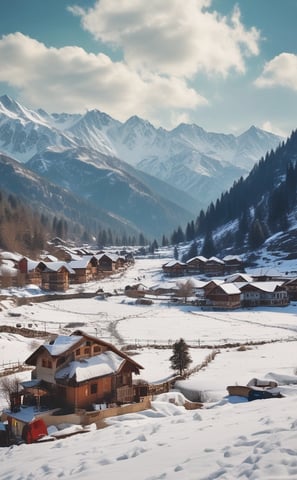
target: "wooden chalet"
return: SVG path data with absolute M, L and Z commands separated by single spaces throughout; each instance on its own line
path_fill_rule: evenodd
M 75 272 L 71 277 L 71 282 L 80 284 L 82 283 L 86 283 L 92 280 L 97 278 L 97 274 L 98 262 L 95 256 L 91 255 L 87 255 L 82 257 L 78 260 L 74 260 L 68 263 L 68 266 Z
M 200 287 L 204 293 L 204 297 L 207 298 L 208 294 L 215 288 L 223 283 L 221 280 L 212 280 L 210 281 L 205 283 Z
M 225 274 L 231 274 L 239 272 L 242 272 L 244 269 L 243 262 L 241 258 L 239 256 L 227 255 L 221 260 L 224 262 L 225 266 Z
M 187 271 L 190 275 L 195 274 L 199 274 L 204 273 L 205 269 L 205 265 L 207 261 L 207 259 L 203 256 L 197 256 L 190 259 L 186 262 L 187 267 Z
M 23 257 L 19 260 L 18 264 L 18 268 L 20 275 L 21 279 L 23 279 L 24 283 L 30 283 L 35 285 L 41 287 L 42 281 L 41 271 L 39 267 L 40 262 L 32 260 L 26 257 Z
M 169 262 L 168 262 L 162 266 L 163 271 L 166 275 L 174 277 L 175 276 L 182 276 L 186 274 L 187 270 L 187 265 L 184 263 L 177 260 L 173 260 Z
M 96 258 L 98 263 L 98 270 L 101 271 L 107 272 L 111 272 L 115 271 L 120 264 L 122 262 L 118 263 L 117 264 L 118 258 L 119 257 L 105 253 L 101 253 L 97 255 L 96 254 Z
M 242 306 L 246 307 L 263 306 L 285 306 L 289 304 L 289 299 L 287 291 L 284 285 L 280 282 L 254 282 L 252 283 L 246 284 L 241 287 L 242 297 Z
M 44 290 L 57 291 L 61 291 L 65 292 L 69 287 L 70 280 L 70 275 L 74 275 L 75 271 L 69 267 L 69 265 L 65 262 L 39 262 L 38 267 L 41 272 L 41 277 L 42 281 L 41 285 Z
M 205 268 L 204 273 L 209 276 L 220 276 L 224 275 L 225 269 L 225 265 L 224 261 L 221 260 L 216 257 L 210 257 L 205 263 Z
M 66 405 L 74 409 L 89 409 L 93 404 L 110 403 L 115 403 L 119 404 L 133 402 L 135 398 L 135 392 L 132 382 L 132 374 L 138 374 L 143 367 L 137 363 L 121 351 L 111 344 L 78 330 L 69 336 L 59 336 L 41 346 L 26 360 L 25 364 L 35 366 L 35 369 L 32 373 L 32 379 L 37 380 L 43 389 L 47 390 L 53 404 L 62 406 Z
M 230 284 L 226 283 L 222 283 L 215 286 L 208 292 L 206 296 L 207 304 L 215 308 L 232 309 L 241 308 L 241 292 L 238 287 L 231 283 Z

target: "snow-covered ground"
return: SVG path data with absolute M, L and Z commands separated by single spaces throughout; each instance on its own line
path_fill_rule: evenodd
M 297 386 L 284 384 L 286 376 L 295 377 L 297 365 L 297 305 L 293 304 L 284 308 L 261 308 L 228 312 L 203 312 L 197 307 L 183 307 L 170 305 L 164 301 L 156 301 L 150 306 L 136 305 L 134 300 L 120 295 L 101 299 L 68 300 L 33 304 L 15 308 L 7 301 L 2 304 L 0 323 L 33 327 L 51 333 L 67 333 L 79 328 L 113 343 L 119 347 L 129 344 L 138 362 L 145 367 L 140 378 L 153 382 L 163 381 L 172 375 L 169 358 L 172 353 L 172 342 L 182 337 L 191 345 L 192 367 L 200 364 L 214 349 L 217 353 L 210 365 L 177 385 L 182 393 L 172 392 L 178 406 L 169 402 L 168 395 L 155 397 L 151 410 L 110 419 L 108 428 L 42 444 L 23 445 L 0 449 L 0 479 L 11 480 L 74 478 L 114 480 L 119 478 L 133 480 L 181 479 L 185 480 L 280 479 L 297 478 L 297 429 L 296 406 Z M 124 274 L 103 281 L 96 285 L 87 285 L 86 289 L 102 287 L 105 292 L 122 291 L 125 286 L 140 281 L 148 287 L 162 282 L 161 266 L 167 259 L 137 259 L 135 266 Z M 283 383 L 280 387 L 285 397 L 280 399 L 259 400 L 252 402 L 237 402 L 227 396 L 227 385 L 246 384 L 252 377 L 265 378 L 276 378 Z M 24 361 L 41 341 L 5 333 L 0 333 L 0 364 L 15 361 Z M 183 395 L 192 396 L 202 393 L 206 401 L 204 409 L 187 412 L 183 406 Z M 225 343 L 269 341 L 267 344 L 252 344 L 245 350 L 234 347 L 224 348 Z M 19 377 L 28 378 L 30 372 L 23 372 Z M 12 311 L 21 315 L 15 318 L 8 314 Z M 151 348 L 160 344 L 167 348 Z M 0 405 L 5 406 L 5 399 L 0 400 Z

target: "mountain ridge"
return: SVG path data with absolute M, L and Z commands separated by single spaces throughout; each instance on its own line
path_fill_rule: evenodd
M 151 222 L 152 232 L 146 230 L 146 234 L 159 235 L 161 227 L 171 230 L 179 224 L 185 224 L 194 213 L 205 207 L 233 184 L 239 177 L 247 175 L 251 166 L 264 154 L 280 143 L 281 138 L 252 126 L 245 132 L 237 137 L 232 134 L 220 134 L 206 131 L 201 127 L 183 123 L 171 130 L 166 130 L 162 127 L 156 128 L 149 122 L 134 115 L 123 123 L 98 110 L 90 110 L 83 114 L 54 113 L 50 114 L 40 109 L 36 111 L 29 109 L 7 96 L 0 97 L 0 150 L 6 155 L 32 168 L 33 164 L 38 175 L 47 177 L 48 171 L 45 167 L 51 159 L 59 157 L 62 164 L 66 158 L 71 157 L 76 160 L 80 150 L 80 168 L 77 172 L 77 178 L 67 182 L 67 174 L 62 178 L 58 178 L 59 164 L 55 163 L 55 182 L 72 192 L 77 192 L 76 185 L 79 177 L 86 178 L 91 164 L 97 168 L 93 172 L 100 187 L 92 198 L 108 212 L 119 215 L 119 206 L 126 206 L 125 213 L 128 221 L 133 221 L 133 208 L 139 223 L 134 226 L 143 230 L 146 212 L 136 213 L 140 205 L 161 223 Z M 105 186 L 111 187 L 110 178 L 121 188 L 112 188 L 109 206 L 106 201 L 108 196 Z M 103 189 L 99 179 L 104 168 L 107 168 Z M 89 193 L 80 191 L 81 198 L 86 198 Z M 135 194 L 141 200 L 139 204 L 135 201 Z M 147 194 L 147 205 L 142 203 Z M 67 165 L 71 173 L 71 161 Z M 175 207 L 175 219 L 172 211 Z M 82 179 L 81 185 L 87 181 Z M 154 204 L 154 212 L 150 210 Z M 164 214 L 160 218 L 160 210 Z M 137 195 L 135 188 L 137 183 Z

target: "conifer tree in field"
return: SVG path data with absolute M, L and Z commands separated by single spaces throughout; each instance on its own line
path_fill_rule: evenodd
M 191 357 L 189 353 L 189 348 L 184 339 L 180 337 L 180 340 L 176 341 L 173 346 L 173 353 L 169 360 L 170 360 L 171 364 L 171 368 L 176 371 L 179 371 L 180 375 L 183 375 L 184 372 L 188 367 L 192 361 Z

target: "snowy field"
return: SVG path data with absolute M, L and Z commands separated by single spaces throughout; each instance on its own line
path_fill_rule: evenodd
M 2 303 L 0 323 L 33 327 L 48 333 L 69 333 L 78 328 L 111 342 L 120 347 L 129 344 L 137 362 L 144 366 L 140 377 L 151 382 L 160 382 L 172 376 L 169 359 L 172 353 L 172 343 L 182 336 L 189 344 L 193 367 L 200 364 L 214 349 L 217 353 L 214 360 L 205 368 L 177 385 L 180 392 L 172 392 L 178 406 L 168 401 L 168 395 L 156 397 L 149 411 L 110 419 L 108 428 L 43 444 L 23 445 L 0 449 L 0 480 L 59 479 L 93 479 L 101 477 L 105 480 L 125 479 L 138 480 L 174 479 L 178 480 L 297 479 L 297 418 L 296 413 L 297 385 L 286 385 L 286 376 L 297 378 L 297 304 L 282 308 L 261 308 L 228 312 L 205 312 L 196 307 L 173 306 L 164 301 L 155 301 L 151 306 L 141 306 L 121 294 L 125 286 L 140 282 L 150 287 L 169 280 L 162 277 L 161 265 L 169 259 L 137 260 L 135 266 L 125 273 L 93 285 L 86 285 L 87 290 L 103 288 L 105 292 L 120 293 L 104 300 L 98 298 L 47 302 L 14 308 L 8 301 Z M 244 402 L 227 396 L 227 385 L 245 384 L 253 377 L 278 378 L 284 398 Z M 5 333 L 0 333 L 0 364 L 25 360 L 41 341 Z M 205 406 L 202 410 L 186 411 L 182 405 L 184 396 L 192 397 L 195 393 L 204 394 Z M 225 343 L 268 342 L 264 344 L 251 344 L 244 352 L 235 347 L 224 348 Z M 28 378 L 30 373 L 25 371 L 17 377 Z M 0 405 L 5 408 L 5 400 L 0 398 Z M 19 317 L 12 317 L 9 312 L 17 313 Z M 160 345 L 167 348 L 151 348 Z

